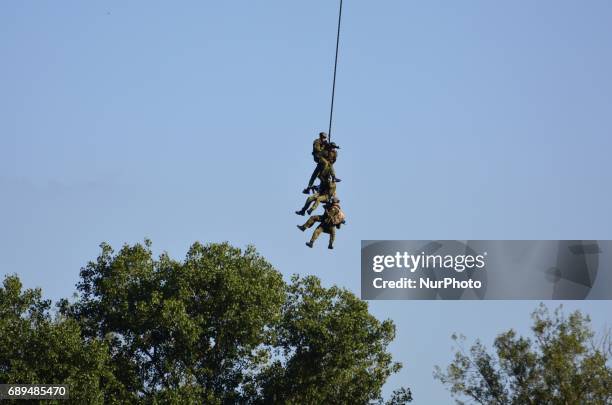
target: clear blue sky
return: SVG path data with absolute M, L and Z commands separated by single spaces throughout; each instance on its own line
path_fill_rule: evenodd
M 307 237 L 294 227 L 303 219 L 292 213 L 304 202 L 301 192 L 313 166 L 309 150 L 316 133 L 327 127 L 337 6 L 336 1 L 130 2 L 110 0 L 102 2 L 6 0 L 0 4 L 0 274 L 18 273 L 29 287 L 39 286 L 52 299 L 71 295 L 81 266 L 97 256 L 99 243 L 106 240 L 117 247 L 150 237 L 155 249 L 182 258 L 192 241 L 228 241 L 241 247 L 252 242 L 286 277 L 293 273 L 318 275 L 326 285 L 338 284 L 359 293 L 360 239 L 612 239 L 612 23 L 612 2 L 606 0 L 515 2 L 364 1 L 346 0 L 338 76 L 334 140 L 343 146 L 336 169 L 343 181 L 338 188 L 349 222 L 338 234 L 336 251 L 327 251 L 325 238 L 311 251 L 304 246 Z M 371 311 L 380 318 L 393 318 L 399 331 L 391 351 L 406 367 L 387 384 L 386 392 L 401 384 L 412 386 L 417 404 L 451 404 L 450 395 L 431 377 L 433 366 L 451 361 L 450 334 L 455 331 L 490 342 L 496 334 L 512 326 L 524 332 L 536 302 L 371 302 Z M 612 322 L 610 302 L 578 302 L 566 304 L 591 314 L 598 329 Z

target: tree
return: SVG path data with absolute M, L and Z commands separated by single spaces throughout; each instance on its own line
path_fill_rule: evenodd
M 494 353 L 490 353 L 481 342 L 476 341 L 467 353 L 463 345 L 464 337 L 452 336 L 459 346 L 453 361 L 445 371 L 436 366 L 435 377 L 449 387 L 453 396 L 468 399 L 481 404 L 549 404 L 553 405 L 580 404 L 612 404 L 612 370 L 610 363 L 612 356 L 612 342 L 609 332 L 597 339 L 590 326 L 590 319 L 577 310 L 566 317 L 559 306 L 552 314 L 543 304 L 531 315 L 534 322 L 532 328 L 533 338 L 520 337 L 513 329 L 501 334 L 494 341 Z
M 145 245 L 124 246 L 116 256 L 110 246 L 103 244 L 101 256 L 81 270 L 81 280 L 77 287 L 80 294 L 75 304 L 62 303 L 62 313 L 81 324 L 86 338 L 110 340 L 114 365 L 122 372 L 117 376 L 136 398 L 164 402 L 202 402 L 211 403 L 232 402 L 239 399 L 241 386 L 248 381 L 249 374 L 265 359 L 264 346 L 270 339 L 270 327 L 279 318 L 285 290 L 281 275 L 251 248 L 243 252 L 226 244 L 203 245 L 196 243 L 191 247 L 184 262 L 176 262 L 163 253 L 158 261 L 154 258 L 148 241 Z
M 399 370 L 402 365 L 393 362 L 386 348 L 395 336 L 395 327 L 389 319 L 381 323 L 367 312 L 367 304 L 346 290 L 335 287 L 327 289 L 321 286 L 319 279 L 311 276 L 302 279 L 296 276 L 292 280 L 283 308 L 281 321 L 278 328 L 278 343 L 282 356 L 267 367 L 259 378 L 263 389 L 263 400 L 267 403 L 288 403 L 292 404 L 315 403 L 368 403 L 373 400 L 380 400 L 381 387 L 390 374 Z M 410 401 L 409 391 L 405 391 L 405 401 Z
M 147 240 L 145 244 L 125 245 L 116 255 L 110 246 L 103 243 L 101 255 L 81 270 L 81 281 L 77 284 L 78 295 L 75 301 L 62 300 L 59 305 L 62 316 L 78 325 L 84 342 L 103 342 L 116 383 L 114 391 L 126 392 L 121 402 L 144 403 L 268 403 L 272 400 L 287 403 L 367 403 L 374 400 L 381 401 L 381 389 L 388 376 L 402 366 L 393 362 L 386 348 L 394 337 L 395 329 L 391 321 L 380 322 L 367 312 L 367 304 L 346 290 L 335 287 L 324 288 L 316 277 L 294 278 L 288 286 L 278 271 L 251 247 L 243 251 L 226 244 L 192 245 L 184 261 L 172 260 L 166 253 L 155 259 Z M 411 401 L 409 389 L 399 389 L 392 398 L 390 403 L 401 404 Z M 108 390 L 104 399 L 111 402 L 116 392 Z
M 52 317 L 50 313 L 50 301 L 42 299 L 40 289 L 22 289 L 22 285 L 17 276 L 6 276 L 0 289 L 0 384 L 32 384 L 36 383 L 57 384 L 67 384 L 70 388 L 69 394 L 72 403 L 104 404 L 104 391 L 118 391 L 118 384 L 113 374 L 107 345 L 103 341 L 83 339 L 78 322 L 61 317 Z M 120 401 L 121 396 L 115 398 Z

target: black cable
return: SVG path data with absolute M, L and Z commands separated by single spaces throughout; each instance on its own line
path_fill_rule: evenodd
M 329 127 L 328 132 L 329 140 L 331 143 L 332 129 L 332 125 L 335 93 L 336 75 L 338 59 L 338 55 L 340 35 L 341 28 L 342 6 L 342 0 L 340 0 L 339 12 L 337 32 L 337 36 L 335 57 L 333 77 L 332 93 L 331 100 L 330 116 L 329 123 Z

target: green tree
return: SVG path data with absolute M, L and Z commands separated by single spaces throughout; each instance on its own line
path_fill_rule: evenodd
M 266 360 L 266 347 L 271 337 L 271 326 L 280 318 L 285 292 L 285 285 L 280 274 L 250 247 L 244 252 L 225 244 L 193 245 L 183 262 L 172 260 L 165 253 L 155 260 L 148 243 L 124 246 L 116 255 L 109 245 L 103 244 L 100 256 L 81 270 L 81 280 L 77 287 L 80 295 L 74 304 L 62 303 L 62 312 L 82 325 L 85 336 L 92 339 L 105 339 L 111 342 L 110 352 L 122 383 L 134 393 L 134 397 L 149 402 L 218 403 L 239 401 L 242 385 L 249 382 L 250 375 Z
M 612 370 L 610 363 L 612 356 L 612 342 L 609 332 L 597 338 L 591 328 L 589 318 L 577 310 L 566 317 L 559 306 L 552 314 L 543 304 L 533 314 L 532 338 L 518 336 L 513 329 L 499 335 L 494 341 L 494 352 L 490 353 L 479 340 L 467 351 L 463 345 L 464 337 L 452 336 L 459 346 L 454 359 L 445 371 L 437 367 L 434 376 L 449 387 L 454 397 L 468 399 L 475 403 L 486 404 L 544 404 L 557 405 L 580 404 L 595 404 L 608 405 L 612 403 Z
M 104 341 L 83 339 L 78 322 L 59 316 L 53 317 L 50 312 L 50 301 L 42 299 L 40 289 L 24 289 L 17 276 L 6 276 L 0 289 L 0 383 L 7 384 L 15 383 L 26 384 L 42 383 L 51 384 L 67 384 L 70 388 L 70 403 L 80 403 L 99 404 L 103 403 L 105 390 L 121 392 L 121 388 L 112 372 L 108 347 Z
M 380 389 L 389 375 L 402 367 L 399 363 L 394 363 L 386 349 L 395 336 L 395 327 L 390 320 L 380 322 L 367 312 L 367 304 L 356 297 L 349 291 L 335 287 L 324 288 L 316 277 L 293 277 L 283 308 L 281 321 L 278 327 L 278 343 L 282 356 L 265 369 L 259 378 L 262 385 L 264 402 L 300 404 L 307 403 L 368 403 L 373 400 L 380 400 Z M 406 403 L 411 398 L 407 394 Z
M 129 398 L 123 397 L 123 402 L 148 403 L 283 403 L 363 403 L 381 400 L 381 389 L 388 376 L 402 366 L 392 361 L 386 347 L 394 337 L 394 326 L 391 321 L 380 322 L 368 313 L 367 304 L 344 289 L 322 287 L 316 277 L 294 278 L 288 286 L 277 271 L 251 247 L 243 251 L 226 244 L 193 244 L 183 261 L 171 260 L 166 253 L 155 259 L 148 242 L 125 247 L 116 254 L 109 245 L 103 244 L 101 255 L 81 270 L 81 280 L 77 286 L 78 296 L 73 303 L 63 300 L 60 304 L 60 314 L 78 324 L 85 342 L 105 342 L 116 385 L 129 393 Z M 410 390 L 399 389 L 389 403 L 402 404 L 411 400 Z M 104 399 L 111 402 L 115 393 L 108 390 Z

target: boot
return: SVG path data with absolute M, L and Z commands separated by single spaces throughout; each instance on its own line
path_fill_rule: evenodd
M 308 209 L 307 212 L 310 216 L 311 215 L 313 211 L 312 209 Z
M 304 194 L 308 194 L 306 195 L 310 194 L 310 188 L 308 187 L 306 188 L 301 192 Z
M 328 247 L 328 249 L 334 249 L 333 245 L 331 244 L 329 244 Z
M 306 242 L 306 245 L 310 248 L 314 247 L 313 246 L 313 243 L 311 242 Z
M 304 216 L 305 214 L 304 210 L 298 210 L 300 211 L 296 211 L 294 212 L 298 215 Z
M 341 182 L 341 179 L 340 179 L 336 177 L 334 177 L 334 181 L 337 182 Z
M 306 229 L 306 227 L 302 225 L 297 225 L 297 228 L 301 230 L 303 233 Z

